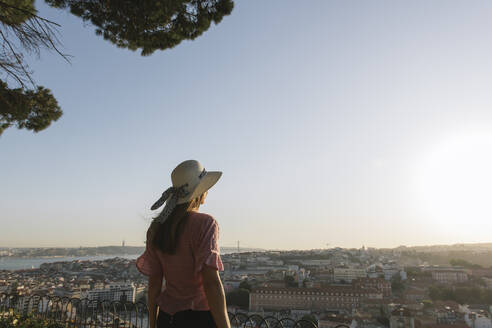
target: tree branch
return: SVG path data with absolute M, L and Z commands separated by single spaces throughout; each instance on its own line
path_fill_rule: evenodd
M 62 26 L 57 23 L 52 21 L 44 18 L 37 15 L 36 14 L 24 9 L 11 5 L 0 0 L 0 6 L 13 9 L 29 15 L 47 23 L 55 25 L 59 27 L 61 27 Z
M 31 83 L 34 87 L 36 85 L 35 84 L 29 73 L 23 63 L 21 57 L 15 50 L 9 41 L 4 34 L 0 28 L 0 36 L 2 37 L 3 41 L 7 46 L 10 50 L 11 54 L 14 56 L 19 68 L 26 77 Z
M 47 19 L 43 18 L 28 10 L 10 4 L 0 0 L 0 40 L 2 43 L 2 48 L 0 48 L 0 70 L 3 70 L 7 76 L 13 77 L 15 81 L 24 88 L 26 80 L 36 88 L 35 82 L 31 76 L 28 65 L 24 61 L 22 52 L 34 53 L 39 55 L 41 48 L 45 48 L 49 50 L 53 50 L 70 64 L 69 55 L 62 53 L 58 47 L 60 43 L 57 29 L 60 25 Z M 6 9 L 10 9 L 19 12 L 23 18 L 19 21 L 15 21 L 15 16 L 9 15 Z M 13 35 L 8 35 L 10 30 Z

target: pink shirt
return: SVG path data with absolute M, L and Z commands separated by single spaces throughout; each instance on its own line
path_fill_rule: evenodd
M 179 239 L 175 255 L 165 254 L 151 245 L 147 242 L 146 250 L 136 261 L 137 268 L 143 275 L 164 277 L 166 287 L 157 298 L 157 303 L 160 309 L 170 314 L 185 310 L 209 310 L 208 303 L 204 292 L 201 274 L 201 270 L 205 264 L 223 272 L 223 266 L 218 245 L 219 229 L 217 222 L 212 216 L 203 213 L 191 212 L 182 234 Z

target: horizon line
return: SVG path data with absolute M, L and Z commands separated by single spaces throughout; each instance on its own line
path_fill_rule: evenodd
M 242 249 L 246 249 L 266 251 L 305 251 L 324 250 L 340 248 L 343 249 L 361 249 L 362 247 L 374 249 L 395 249 L 404 247 L 405 248 L 430 247 L 440 247 L 444 246 L 448 247 L 455 246 L 472 246 L 487 245 L 492 246 L 492 241 L 490 242 L 464 243 L 444 244 L 409 245 L 401 245 L 393 247 L 375 247 L 371 246 L 351 247 L 347 247 L 337 246 L 322 248 L 313 248 L 291 249 L 270 248 L 254 247 L 241 247 Z M 92 248 L 115 247 L 135 247 L 133 248 L 141 247 L 145 247 L 145 244 L 141 245 L 109 245 L 87 246 L 0 246 L 0 249 L 69 249 Z M 219 246 L 222 248 L 229 248 L 233 249 L 238 247 L 235 246 Z

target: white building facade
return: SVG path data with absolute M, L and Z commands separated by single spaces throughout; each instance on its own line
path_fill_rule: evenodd
M 86 298 L 92 301 L 97 301 L 95 300 L 104 301 L 118 301 L 135 302 L 136 289 L 133 283 L 114 283 L 102 289 L 94 289 L 85 291 L 81 293 L 81 298 Z

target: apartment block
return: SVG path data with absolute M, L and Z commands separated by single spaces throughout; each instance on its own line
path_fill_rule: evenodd
M 92 301 L 92 300 L 107 301 L 122 301 L 135 302 L 136 289 L 133 283 L 113 283 L 105 288 L 88 290 L 81 293 L 81 298 L 87 298 Z
M 358 278 L 362 278 L 367 277 L 367 274 L 365 269 L 357 268 L 334 268 L 333 271 L 333 280 L 336 282 L 340 282 L 344 281 L 349 283 Z
M 303 310 L 313 310 L 348 309 L 359 308 L 362 302 L 368 299 L 382 299 L 382 293 L 372 289 L 365 289 L 355 288 L 351 286 L 333 286 L 321 289 L 311 288 L 281 288 L 265 287 L 254 289 L 250 294 L 250 311 L 294 309 Z
M 432 277 L 433 279 L 441 283 L 448 284 L 450 284 L 464 282 L 468 281 L 468 275 L 465 270 L 459 269 L 433 269 L 432 271 L 431 269 Z

